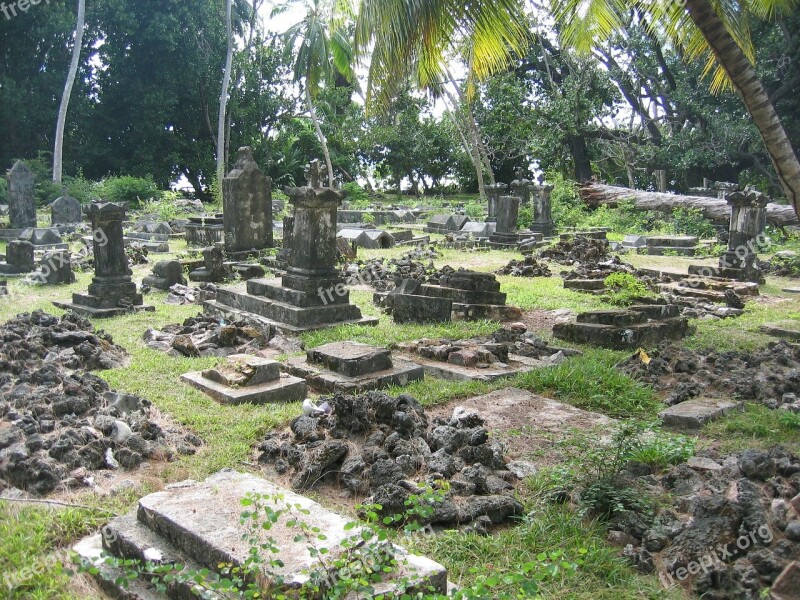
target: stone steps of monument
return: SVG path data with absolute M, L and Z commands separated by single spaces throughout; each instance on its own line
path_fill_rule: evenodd
M 679 280 L 679 284 L 700 289 L 718 291 L 724 291 L 730 288 L 740 296 L 755 296 L 759 295 L 759 286 L 757 283 L 740 281 L 727 278 L 715 277 L 692 276 Z M 692 270 L 690 266 L 690 275 L 693 275 Z
M 506 302 L 506 294 L 501 292 L 479 291 L 459 289 L 427 284 L 420 286 L 418 294 L 431 297 L 444 298 L 463 304 L 477 304 L 504 305 Z
M 322 295 L 311 295 L 304 292 L 287 288 L 282 286 L 280 280 L 275 278 L 269 279 L 257 278 L 248 281 L 246 289 L 250 295 L 259 296 L 294 306 L 305 307 L 319 306 L 323 297 L 332 304 L 349 304 L 349 290 L 343 287 L 339 290 L 343 292 L 340 296 L 334 288 L 329 295 L 327 289 L 320 289 Z
M 618 326 L 588 323 L 566 323 L 556 324 L 553 329 L 553 334 L 556 338 L 575 343 L 589 344 L 611 349 L 624 350 L 655 347 L 661 342 L 667 340 L 677 341 L 684 338 L 689 332 L 688 320 L 684 318 L 673 318 L 660 321 L 651 321 L 625 326 Z
M 612 310 L 601 310 L 583 313 L 577 315 L 577 323 L 587 324 L 606 325 L 618 327 L 625 327 L 642 323 L 646 320 L 645 314 L 638 312 L 627 310 Z
M 570 289 L 584 291 L 602 291 L 606 289 L 605 280 L 604 278 L 602 279 L 574 279 L 564 280 L 563 285 L 564 289 Z
M 357 306 L 350 304 L 332 304 L 307 307 L 295 306 L 288 303 L 259 296 L 255 296 L 242 291 L 238 291 L 227 288 L 220 288 L 217 293 L 217 303 L 230 306 L 236 309 L 254 313 L 258 315 L 274 321 L 298 327 L 302 327 L 357 320 L 361 318 L 361 313 Z

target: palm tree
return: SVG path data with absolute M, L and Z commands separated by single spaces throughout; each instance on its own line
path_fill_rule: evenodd
M 713 92 L 732 86 L 742 98 L 762 138 L 784 192 L 796 213 L 800 216 L 800 164 L 775 109 L 754 68 L 754 51 L 748 25 L 749 18 L 775 18 L 797 7 L 799 0 L 683 0 L 672 2 L 661 0 L 552 0 L 553 14 L 560 25 L 563 42 L 584 51 L 604 41 L 623 26 L 626 11 L 634 9 L 646 18 L 653 33 L 666 35 L 685 50 L 687 61 L 707 58 L 706 73 L 714 72 L 711 85 Z
M 776 113 L 752 66 L 754 55 L 747 25 L 749 17 L 773 18 L 797 7 L 800 0 L 550 0 L 552 11 L 560 27 L 563 40 L 580 49 L 588 49 L 608 38 L 622 26 L 626 11 L 636 10 L 648 16 L 648 23 L 659 34 L 666 34 L 683 47 L 690 61 L 709 54 L 707 72 L 718 66 L 712 87 L 719 90 L 726 80 L 740 93 L 763 139 L 787 198 L 800 216 L 800 164 Z M 364 54 L 372 47 L 368 98 L 388 99 L 403 75 L 414 75 L 421 86 L 432 87 L 442 79 L 444 54 L 455 50 L 458 41 L 468 40 L 470 77 L 481 78 L 506 67 L 527 45 L 528 29 L 521 0 L 430 0 L 426 2 L 411 0 L 360 0 L 355 46 Z
M 349 81 L 353 81 L 352 58 L 352 45 L 348 37 L 346 28 L 340 19 L 334 19 L 332 3 L 328 0 L 303 0 L 305 15 L 303 19 L 291 27 L 283 34 L 287 58 L 293 63 L 293 77 L 295 82 L 303 86 L 307 108 L 322 149 L 327 169 L 329 186 L 334 186 L 334 174 L 326 137 L 320 125 L 315 105 L 321 87 L 332 82 L 339 74 Z M 272 15 L 284 12 L 291 6 L 292 2 L 275 7 Z
M 74 42 L 71 60 L 63 92 L 58 114 L 53 160 L 53 181 L 58 184 L 62 183 L 63 163 L 63 144 L 66 118 L 71 94 L 79 65 L 82 42 L 85 23 L 85 0 L 78 0 L 77 19 Z

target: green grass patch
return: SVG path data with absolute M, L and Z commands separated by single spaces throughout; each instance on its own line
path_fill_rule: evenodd
M 703 438 L 708 442 L 718 442 L 723 452 L 731 452 L 753 447 L 766 448 L 778 444 L 782 445 L 794 453 L 800 453 L 800 415 L 778 410 L 772 410 L 760 404 L 748 403 L 743 411 L 733 413 L 719 420 L 706 425 L 702 431 Z

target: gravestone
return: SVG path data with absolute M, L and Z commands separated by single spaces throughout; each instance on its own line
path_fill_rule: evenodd
M 35 178 L 33 173 L 23 161 L 17 161 L 8 174 L 8 192 L 10 225 L 11 229 L 35 228 L 37 224 L 36 219 L 35 196 Z
M 495 222 L 497 219 L 497 210 L 500 197 L 507 189 L 507 185 L 498 181 L 496 184 L 491 184 L 484 186 L 488 204 L 487 209 L 487 215 L 486 222 Z
M 490 237 L 490 244 L 494 246 L 503 247 L 515 247 L 520 241 L 530 239 L 536 242 L 541 241 L 541 234 L 535 234 L 529 231 L 520 232 L 517 225 L 519 213 L 520 199 L 515 196 L 502 196 L 498 204 L 497 217 L 497 223 L 495 231 Z
M 172 286 L 177 284 L 186 285 L 186 280 L 183 274 L 183 266 L 179 261 L 173 260 L 160 261 L 154 265 L 152 275 L 147 276 L 143 279 L 143 283 L 159 290 L 168 291 Z
M 225 248 L 227 252 L 243 252 L 262 249 L 273 246 L 271 179 L 263 174 L 257 166 L 250 147 L 241 147 L 238 152 L 237 161 L 233 169 L 222 181 Z
M 205 302 L 206 309 L 212 313 L 237 316 L 261 327 L 276 328 L 286 332 L 294 333 L 349 323 L 373 325 L 377 324 L 377 318 L 363 318 L 360 309 L 349 301 L 349 292 L 340 273 L 336 268 L 337 246 L 337 209 L 342 202 L 343 192 L 320 186 L 321 167 L 318 161 L 313 161 L 307 168 L 308 186 L 284 189 L 293 207 L 294 221 L 292 231 L 289 262 L 286 274 L 280 280 L 252 279 L 241 285 L 218 289 L 217 300 Z
M 59 249 L 64 250 L 68 249 L 68 245 L 64 243 L 57 228 L 30 228 L 25 230 L 20 234 L 19 239 L 31 242 L 35 248 Z
M 224 217 L 220 214 L 214 215 L 194 216 L 189 218 L 189 222 L 185 226 L 185 236 L 188 245 L 196 247 L 198 246 L 203 247 L 211 246 L 223 242 L 224 234 Z
M 468 234 L 476 238 L 489 238 L 491 234 L 495 232 L 496 228 L 496 224 L 492 222 L 478 222 L 476 221 L 467 223 L 463 226 L 460 232 L 463 234 Z
M 75 282 L 76 278 L 72 269 L 70 252 L 66 250 L 57 250 L 44 253 L 37 270 L 30 278 L 35 282 L 50 285 L 71 284 Z
M 520 206 L 527 207 L 531 205 L 531 189 L 533 182 L 525 178 L 526 169 L 519 169 L 516 174 L 518 179 L 513 180 L 510 186 L 512 194 L 520 199 Z
M 288 268 L 289 261 L 291 254 L 291 249 L 293 242 L 294 217 L 290 215 L 283 218 L 283 244 L 276 256 L 276 262 L 278 267 L 282 270 Z
M 215 245 L 202 250 L 204 266 L 194 270 L 189 273 L 189 280 L 197 282 L 220 282 L 225 280 L 229 275 L 224 262 L 224 254 L 222 249 L 219 245 Z
M 393 247 L 395 243 L 393 235 L 383 230 L 371 229 L 342 229 L 337 234 L 337 238 L 346 240 L 351 243 L 353 243 L 357 246 L 368 249 L 385 249 Z
M 205 393 L 218 402 L 225 404 L 260 404 L 278 402 L 295 402 L 305 400 L 307 390 L 304 379 L 281 373 L 281 363 L 261 357 L 242 354 L 230 355 L 223 365 L 203 371 L 187 373 L 180 377 L 183 381 Z
M 292 357 L 287 360 L 287 372 L 302 378 L 313 388 L 329 392 L 342 392 L 353 393 L 396 386 L 404 386 L 414 381 L 421 381 L 424 376 L 424 369 L 407 361 L 393 359 L 390 350 L 366 344 L 348 341 L 330 343 L 307 351 L 306 357 Z
M 82 222 L 82 211 L 81 206 L 77 199 L 70 196 L 66 195 L 66 190 L 62 190 L 63 195 L 58 198 L 50 205 L 51 213 L 51 223 L 53 226 L 62 225 L 73 225 Z
M 58 307 L 72 310 L 83 315 L 95 317 L 108 317 L 115 316 L 135 310 L 154 310 L 153 306 L 144 306 L 142 297 L 132 279 L 132 274 L 125 251 L 123 228 L 127 207 L 124 203 L 103 202 L 90 204 L 85 211 L 91 219 L 93 252 L 95 267 L 95 274 L 86 294 L 74 293 L 72 303 L 53 302 Z
M 533 186 L 533 220 L 530 226 L 530 230 L 536 233 L 540 233 L 545 237 L 551 237 L 555 232 L 555 225 L 552 216 L 552 193 L 554 186 L 547 184 L 540 186 Z
M 29 241 L 21 240 L 13 240 L 7 244 L 6 255 L 6 263 L 0 263 L 0 273 L 10 275 L 27 273 L 35 270 L 34 253 L 34 246 Z

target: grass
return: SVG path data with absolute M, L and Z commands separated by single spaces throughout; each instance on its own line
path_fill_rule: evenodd
M 722 452 L 732 452 L 753 447 L 768 448 L 777 444 L 782 445 L 794 453 L 800 453 L 800 416 L 782 411 L 771 410 L 760 404 L 748 403 L 744 410 L 729 415 L 704 427 L 702 434 L 707 443 L 718 443 Z

